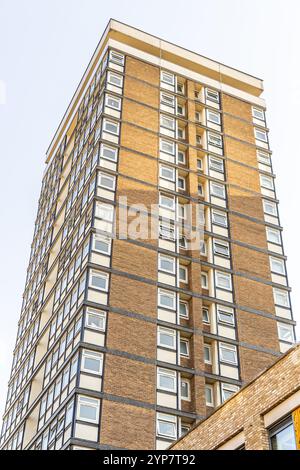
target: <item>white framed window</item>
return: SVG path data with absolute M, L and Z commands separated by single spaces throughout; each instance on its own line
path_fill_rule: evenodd
M 107 82 L 115 86 L 122 87 L 123 85 L 123 79 L 122 75 L 117 74 L 110 71 L 109 70 L 107 77 Z
M 158 389 L 176 393 L 177 387 L 177 376 L 176 372 L 168 369 L 160 368 L 160 366 L 157 370 L 157 387 Z
M 198 135 L 197 133 L 196 138 L 196 144 L 200 146 L 202 145 L 202 140 L 201 135 Z
M 185 129 L 183 128 L 178 128 L 178 133 L 177 131 L 178 139 L 185 139 Z
M 175 235 L 174 228 L 173 226 L 161 223 L 160 222 L 159 229 L 159 235 L 161 238 L 173 241 L 175 240 Z
M 88 308 L 86 314 L 86 326 L 89 328 L 100 331 L 105 331 L 106 325 L 106 312 L 102 311 L 98 311 L 91 308 Z
M 186 181 L 184 177 L 179 176 L 177 180 L 178 188 L 178 189 L 182 190 L 185 190 L 186 188 Z
M 223 323 L 229 325 L 234 326 L 235 322 L 234 315 L 234 311 L 230 307 L 226 307 L 221 305 L 217 305 L 217 315 L 218 323 Z
M 163 152 L 173 155 L 175 155 L 175 144 L 174 142 L 163 139 L 160 139 L 160 150 Z
M 207 120 L 210 122 L 220 125 L 221 123 L 221 117 L 219 113 L 209 110 L 207 110 Z
M 166 348 L 175 350 L 176 348 L 176 331 L 171 329 L 159 326 L 158 329 L 158 336 L 157 340 L 158 342 L 158 346 L 161 346 Z
M 96 209 L 95 213 L 96 217 L 109 222 L 112 222 L 114 217 L 114 206 L 96 201 Z
M 211 194 L 214 196 L 224 199 L 226 198 L 226 194 L 225 187 L 224 185 L 213 182 L 210 183 Z
M 119 65 L 124 65 L 124 61 L 125 59 L 124 55 L 118 52 L 110 50 L 110 61 L 111 61 Z
M 114 191 L 115 189 L 115 187 L 116 179 L 114 175 L 106 174 L 108 173 L 104 173 L 100 172 L 102 173 L 98 173 L 98 186 L 100 186 L 100 187 Z
M 201 275 L 201 284 L 202 288 L 207 289 L 208 289 L 208 274 L 204 272 L 202 272 Z
M 174 292 L 161 289 L 158 289 L 158 305 L 161 307 L 173 310 L 175 310 L 176 306 L 176 293 Z
M 203 169 L 203 163 L 202 159 L 197 159 L 197 169 L 200 171 L 204 170 Z
M 268 138 L 267 133 L 266 131 L 255 128 L 254 130 L 255 134 L 255 138 L 260 141 L 266 142 L 266 143 L 268 142 Z
M 89 286 L 101 291 L 105 291 L 105 293 L 108 289 L 109 275 L 106 273 L 102 273 L 98 271 L 92 270 L 90 271 Z
M 268 165 L 271 165 L 271 158 L 269 154 L 265 152 L 258 150 L 257 153 L 257 160 L 261 163 Z
M 208 255 L 207 254 L 207 244 L 205 240 L 201 240 L 200 243 L 200 254 L 204 256 Z
M 188 268 L 185 266 L 180 265 L 179 268 L 179 278 L 180 282 L 187 283 L 188 283 Z
M 202 183 L 198 183 L 198 194 L 199 196 L 203 196 L 204 194 L 204 190 L 203 185 Z
M 214 390 L 212 385 L 206 384 L 205 387 L 205 393 L 206 405 L 209 406 L 213 407 L 214 405 Z
M 177 106 L 177 114 L 181 116 L 184 116 L 185 112 L 185 107 L 183 105 L 179 104 Z
M 209 168 L 212 170 L 224 173 L 224 163 L 222 159 L 215 157 L 209 156 Z
M 161 73 L 161 81 L 169 85 L 174 85 L 175 83 L 175 78 L 174 74 L 162 70 Z
M 285 269 L 285 265 L 284 260 L 278 258 L 272 257 L 270 257 L 270 259 L 271 271 L 275 273 L 280 275 L 284 275 L 286 274 Z
M 201 122 L 201 113 L 198 111 L 196 111 L 195 114 L 195 119 L 197 122 Z
M 185 236 L 184 235 L 180 235 L 179 242 L 179 246 L 180 248 L 185 250 L 186 248 L 187 250 L 187 240 Z
M 103 129 L 104 131 L 115 135 L 119 135 L 119 130 L 120 126 L 118 122 L 106 119 L 105 117 L 103 120 Z
M 223 403 L 237 392 L 239 391 L 239 387 L 235 385 L 225 383 L 221 383 L 221 395 L 222 403 Z
M 186 205 L 184 204 L 178 204 L 177 209 L 178 207 L 178 219 L 181 220 L 185 220 L 186 218 Z
M 177 81 L 177 88 L 176 86 L 177 90 L 177 93 L 182 94 L 184 94 L 184 84 L 182 83 L 178 83 Z
M 219 92 L 211 89 L 206 88 L 206 98 L 217 103 L 219 103 Z
M 260 108 L 252 107 L 252 116 L 257 119 L 264 121 L 265 121 L 265 117 L 264 110 Z
M 185 164 L 186 162 L 185 152 L 183 150 L 179 150 L 177 153 L 177 160 L 179 164 Z
M 82 352 L 81 367 L 81 371 L 82 371 L 97 375 L 101 375 L 102 374 L 103 364 L 103 354 L 96 352 L 87 350 L 83 350 Z
M 269 214 L 267 215 L 277 216 L 277 207 L 276 203 L 270 201 L 264 200 L 263 199 L 263 203 L 264 213 Z
M 159 413 L 157 415 L 157 436 L 160 436 L 168 438 L 174 440 L 177 438 L 177 420 L 176 416 L 171 415 L 167 414 Z
M 214 254 L 223 256 L 227 257 L 231 256 L 230 255 L 229 243 L 225 241 L 217 239 L 215 239 L 214 238 L 213 243 Z
M 237 360 L 237 349 L 235 345 L 227 344 L 229 343 L 224 343 L 220 342 L 219 345 L 220 360 L 225 363 L 237 365 L 238 361 Z
M 159 203 L 160 207 L 161 207 L 174 211 L 175 209 L 175 198 L 173 197 L 165 196 L 164 194 L 160 194 L 159 197 Z
M 277 323 L 279 340 L 284 341 L 290 343 L 294 343 L 295 339 L 294 334 L 294 330 L 293 325 L 282 323 Z
M 267 234 L 267 238 L 268 242 L 278 244 L 280 245 L 281 243 L 281 237 L 280 232 L 279 230 L 268 227 L 266 229 Z
M 79 395 L 78 398 L 77 415 L 77 419 L 92 423 L 98 423 L 99 419 L 100 401 L 100 400 L 81 395 Z
M 105 144 L 101 144 L 100 151 L 100 157 L 109 160 L 113 162 L 116 162 L 118 157 L 118 149 L 113 147 L 111 147 Z
M 160 177 L 169 181 L 174 182 L 175 180 L 175 169 L 171 167 L 170 167 L 160 164 Z
M 222 139 L 221 135 L 209 132 L 207 133 L 208 139 L 208 144 L 216 146 L 222 148 Z
M 276 288 L 273 288 L 274 300 L 276 305 L 284 307 L 290 307 L 290 305 L 288 291 Z
M 171 107 L 175 107 L 175 97 L 174 95 L 163 92 L 161 92 L 160 96 L 160 100 L 161 104 L 163 104 Z
M 95 251 L 106 255 L 110 255 L 111 251 L 111 238 L 101 234 L 93 234 L 93 250 Z
M 107 106 L 113 109 L 117 110 L 121 110 L 121 98 L 110 95 L 107 94 L 105 98 L 105 102 L 106 106 Z
M 212 358 L 211 345 L 206 343 L 204 343 L 204 362 L 207 364 L 212 364 Z
M 218 225 L 225 227 L 227 227 L 227 214 L 224 212 L 213 209 L 212 212 L 212 223 Z
M 231 291 L 232 289 L 232 283 L 231 274 L 220 271 L 217 271 L 215 272 L 216 276 L 216 285 L 219 289 L 220 288 Z
M 205 307 L 204 307 L 202 309 L 202 315 L 203 323 L 210 324 L 210 319 L 209 308 Z
M 164 255 L 160 253 L 159 254 L 158 262 L 159 270 L 165 272 L 172 274 L 175 274 L 175 258 L 170 256 Z
M 191 401 L 190 385 L 190 381 L 189 380 L 185 378 L 181 378 L 181 399 L 187 401 Z
M 170 130 L 175 130 L 175 119 L 161 114 L 160 117 L 160 124 L 161 126 Z
M 260 179 L 261 187 L 272 190 L 274 190 L 274 185 L 273 178 L 265 175 L 260 175 Z
M 189 318 L 189 305 L 188 301 L 180 300 L 179 303 L 179 311 L 180 317 L 185 318 Z
M 189 340 L 187 339 L 180 338 L 180 355 L 182 356 L 189 357 Z

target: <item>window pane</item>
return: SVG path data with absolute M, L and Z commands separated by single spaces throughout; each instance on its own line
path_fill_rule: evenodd
M 296 450 L 296 446 L 294 429 L 293 424 L 290 424 L 290 425 L 280 431 L 273 436 L 271 438 L 271 442 L 272 450 Z

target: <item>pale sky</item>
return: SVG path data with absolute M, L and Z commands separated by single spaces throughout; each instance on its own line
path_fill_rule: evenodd
M 43 171 L 46 150 L 108 21 L 111 17 L 263 79 L 266 91 L 263 95 L 267 102 L 267 123 L 271 130 L 270 141 L 273 152 L 273 166 L 278 178 L 276 186 L 281 220 L 284 229 L 283 238 L 288 261 L 287 265 L 290 285 L 293 289 L 292 300 L 295 319 L 300 322 L 300 291 L 298 282 L 300 261 L 298 245 L 299 235 L 298 209 L 300 164 L 297 138 L 299 134 L 300 68 L 299 54 L 300 34 L 299 22 L 300 2 L 296 0 L 192 0 L 185 2 L 174 0 L 125 0 L 42 0 L 0 0 L 0 155 L 1 161 L 0 208 L 1 220 L 0 243 L 0 309 L 2 321 L 0 331 L 0 414 L 3 412 L 26 274 Z

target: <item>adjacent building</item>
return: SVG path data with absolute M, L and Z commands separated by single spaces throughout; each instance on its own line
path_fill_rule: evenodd
M 280 223 L 266 119 L 262 80 L 111 19 L 48 149 L 16 343 L 1 436 L 1 448 L 9 449 L 165 449 L 198 422 L 203 420 L 261 371 L 271 364 L 294 343 L 294 329 Z

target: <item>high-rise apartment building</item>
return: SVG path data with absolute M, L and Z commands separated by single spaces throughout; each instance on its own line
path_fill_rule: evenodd
M 294 342 L 294 330 L 272 165 L 261 80 L 118 22 L 111 19 L 47 152 L 47 166 L 43 180 L 2 429 L 1 446 L 6 449 L 116 449 L 163 449 L 212 411 L 285 351 Z

